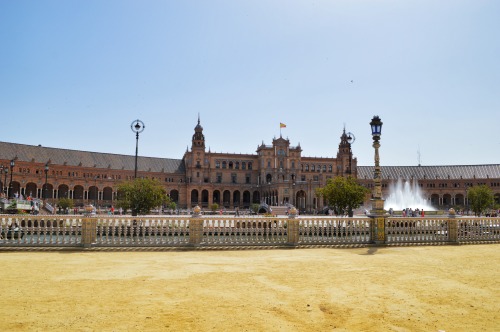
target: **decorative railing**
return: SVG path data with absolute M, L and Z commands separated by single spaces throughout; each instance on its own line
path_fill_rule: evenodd
M 32 217 L 30 216 L 5 216 L 0 216 L 0 246 L 4 245 L 17 246 L 37 246 L 52 247 L 81 246 L 82 242 L 82 218 L 78 216 L 62 218 L 55 216 Z
M 385 231 L 386 233 L 386 243 L 420 243 L 443 242 L 448 242 L 448 218 L 444 217 L 442 218 L 390 218 L 386 219 Z
M 227 217 L 223 218 L 203 219 L 203 234 L 202 243 L 209 245 L 280 245 L 287 243 L 287 226 L 288 218 L 256 218 L 248 217 L 230 218 Z
M 127 246 L 139 246 L 143 247 L 156 246 L 180 246 L 188 244 L 189 240 L 189 217 L 170 217 L 166 218 L 158 217 L 104 217 L 98 216 L 95 218 L 97 227 L 95 245 L 98 246 L 110 246 L 114 247 Z
M 481 241 L 500 241 L 500 227 L 499 218 L 464 218 L 457 219 L 458 223 L 457 227 L 458 229 L 458 241 L 462 242 Z
M 47 210 L 51 213 L 53 214 L 55 213 L 55 209 L 49 202 L 45 202 L 44 206 L 46 210 Z
M 366 218 L 321 218 L 299 219 L 299 243 L 304 244 L 366 244 L 371 242 L 370 219 Z
M 414 243 L 431 244 L 439 243 L 446 244 L 500 242 L 500 218 L 449 217 L 401 218 L 394 217 L 374 219 L 370 218 L 303 217 L 271 217 L 249 216 L 234 217 L 224 216 L 144 216 L 136 217 L 128 216 L 34 215 L 0 215 L 0 248 L 16 248 L 27 247 L 31 248 L 54 247 L 90 248 L 111 247 L 213 247 L 252 246 L 295 247 L 317 245 L 331 246 L 383 244 L 393 245 Z

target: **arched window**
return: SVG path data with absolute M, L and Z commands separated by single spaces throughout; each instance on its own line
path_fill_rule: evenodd
M 313 165 L 315 164 L 311 165 L 311 171 L 313 171 L 314 173 L 315 169 L 315 165 Z
M 229 165 L 229 169 L 233 169 L 233 163 L 231 160 L 228 165 Z
M 242 162 L 242 170 L 245 170 L 246 168 L 246 162 Z
M 226 161 L 223 161 L 222 164 L 222 168 L 224 169 L 228 168 L 227 167 Z
M 249 162 L 248 165 L 248 169 L 251 170 L 252 170 L 252 162 Z
M 323 172 L 326 172 L 326 165 L 323 165 L 322 168 Z
M 332 165 L 329 165 L 328 167 L 328 171 L 331 172 L 332 172 L 332 168 L 333 170 Z

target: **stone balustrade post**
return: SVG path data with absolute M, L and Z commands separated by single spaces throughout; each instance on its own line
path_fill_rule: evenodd
M 448 212 L 448 226 L 447 230 L 448 236 L 448 242 L 451 244 L 458 244 L 458 222 L 456 218 L 456 213 L 455 211 L 452 207 Z
M 295 207 L 292 207 L 289 211 L 289 217 L 287 221 L 287 244 L 291 246 L 298 246 L 299 242 L 299 221 L 296 217 L 297 215 L 297 211 Z
M 197 205 L 193 210 L 193 214 L 189 222 L 189 245 L 192 246 L 198 246 L 201 244 L 203 236 L 203 219 L 201 216 L 201 208 Z
M 372 215 L 370 224 L 371 228 L 372 242 L 373 242 L 377 245 L 385 245 L 386 241 L 385 219 L 385 217 L 383 216 L 373 216 Z
M 84 217 L 82 220 L 81 230 L 82 244 L 84 248 L 89 248 L 93 245 L 92 244 L 96 242 L 97 234 L 97 219 L 89 217 Z
M 371 241 L 377 245 L 385 245 L 386 241 L 386 232 L 385 228 L 386 212 L 384 209 L 384 199 L 372 199 L 372 209 L 370 212 L 369 216 L 371 219 L 370 225 L 371 229 Z

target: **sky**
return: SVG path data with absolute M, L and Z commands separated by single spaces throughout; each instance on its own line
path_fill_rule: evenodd
M 136 140 L 130 126 L 135 119 L 143 120 L 145 127 L 139 138 L 139 156 L 181 159 L 190 144 L 199 115 L 207 146 L 213 152 L 245 153 L 254 154 L 258 145 L 272 143 L 280 134 L 280 122 L 286 124 L 281 133 L 294 146 L 301 145 L 303 156 L 335 158 L 343 129 L 354 134 L 353 153 L 362 167 L 375 164 L 369 122 L 375 114 L 383 121 L 379 164 L 389 166 L 500 164 L 500 1 L 466 0 L 322 0 L 306 1 L 278 0 L 186 0 L 182 1 L 78 0 L 0 0 L 0 141 L 77 150 L 134 155 Z

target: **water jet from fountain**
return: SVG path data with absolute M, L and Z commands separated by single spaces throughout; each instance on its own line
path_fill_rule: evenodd
M 410 181 L 399 178 L 397 182 L 389 184 L 389 196 L 385 200 L 385 209 L 388 210 L 391 208 L 396 211 L 400 211 L 407 208 L 429 211 L 435 211 L 436 209 L 432 206 L 428 200 L 424 198 L 422 191 L 416 180 Z

